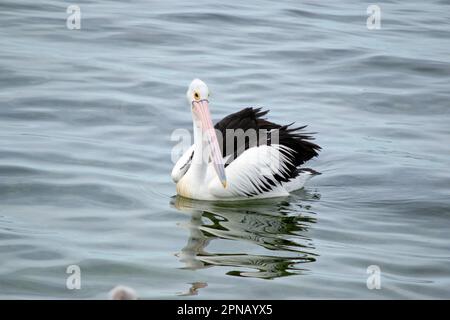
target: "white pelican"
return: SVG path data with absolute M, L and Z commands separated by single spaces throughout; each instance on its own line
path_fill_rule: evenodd
M 176 184 L 177 193 L 183 197 L 201 200 L 236 200 L 287 196 L 291 192 L 303 187 L 306 181 L 318 172 L 311 169 L 300 167 L 308 160 L 318 155 L 319 146 L 311 142 L 313 137 L 300 131 L 307 126 L 291 128 L 292 124 L 283 126 L 270 122 L 263 118 L 269 111 L 263 111 L 259 108 L 246 108 L 240 111 L 229 115 L 213 126 L 209 110 L 209 89 L 203 81 L 196 79 L 191 82 L 187 92 L 187 98 L 190 106 L 193 119 L 194 143 L 181 157 L 174 166 L 171 176 Z

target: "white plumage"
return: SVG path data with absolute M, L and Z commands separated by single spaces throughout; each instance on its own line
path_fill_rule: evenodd
M 244 198 L 263 198 L 287 196 L 292 191 L 302 188 L 306 182 L 314 175 L 309 171 L 305 171 L 286 183 L 280 183 L 273 187 L 267 192 L 262 191 L 270 182 L 275 180 L 274 175 L 287 175 L 287 164 L 289 160 L 280 150 L 288 152 L 293 152 L 288 148 L 281 145 L 263 145 L 248 149 L 229 165 L 225 169 L 227 180 L 227 187 L 224 188 L 215 174 L 214 169 L 211 163 L 209 164 L 203 181 L 194 181 L 194 175 L 182 175 L 180 170 L 192 154 L 194 147 L 189 148 L 177 162 L 172 172 L 172 178 L 177 184 L 177 190 L 180 196 L 201 200 L 241 200 Z

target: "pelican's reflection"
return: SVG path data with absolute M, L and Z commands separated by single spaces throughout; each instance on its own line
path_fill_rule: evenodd
M 181 211 L 189 214 L 190 218 L 188 222 L 181 225 L 188 229 L 190 234 L 187 244 L 177 256 L 187 269 L 197 269 L 215 266 L 223 266 L 231 268 L 226 274 L 237 276 L 271 279 L 290 275 L 299 274 L 306 269 L 300 266 L 305 263 L 314 262 L 317 256 L 311 239 L 307 237 L 308 230 L 316 220 L 309 204 L 320 196 L 316 194 L 309 194 L 304 190 L 287 198 L 266 200 L 231 202 L 209 202 L 192 200 L 177 196 L 171 199 L 171 205 Z M 207 252 L 205 248 L 210 245 L 221 252 Z M 238 240 L 228 243 L 224 240 Z M 213 239 L 217 241 L 212 244 Z

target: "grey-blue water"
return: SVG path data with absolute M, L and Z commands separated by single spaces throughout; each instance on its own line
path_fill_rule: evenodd
M 446 1 L 380 1 L 381 29 L 369 30 L 366 26 L 368 1 L 233 1 L 61 1 L 1 0 L 0 13 L 0 298 L 106 299 L 108 291 L 117 284 L 132 286 L 141 298 L 268 299 L 327 298 L 450 298 L 450 4 Z M 197 76 L 207 82 L 212 92 L 211 111 L 215 120 L 248 105 L 269 108 L 271 120 L 282 123 L 308 124 L 324 151 L 309 166 L 323 173 L 289 198 L 242 203 L 206 203 L 177 198 L 170 176 L 174 129 L 192 129 L 191 114 L 184 94 L 190 81 Z M 72 3 L 81 7 L 81 30 L 68 30 L 66 8 Z M 67 266 L 78 265 L 81 271 L 81 289 L 67 289 Z M 367 274 L 368 266 L 379 266 L 381 289 L 371 289 L 378 274 Z

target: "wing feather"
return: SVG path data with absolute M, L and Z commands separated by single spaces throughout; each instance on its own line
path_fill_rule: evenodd
M 172 180 L 176 183 L 181 179 L 188 170 L 190 167 L 192 160 L 194 152 L 194 146 L 196 145 L 192 145 L 189 149 L 187 149 L 184 153 L 178 160 L 172 170 L 171 174 Z
M 219 198 L 240 197 L 264 197 L 264 195 L 274 196 L 274 194 L 281 196 L 289 195 L 281 183 L 276 178 L 277 175 L 287 179 L 290 173 L 289 169 L 292 162 L 287 155 L 292 152 L 288 147 L 277 144 L 271 145 L 262 145 L 248 149 L 243 153 L 226 168 L 227 182 L 227 188 L 223 188 L 220 182 L 214 175 L 213 168 L 209 170 L 211 181 L 208 187 L 210 192 L 215 196 Z

